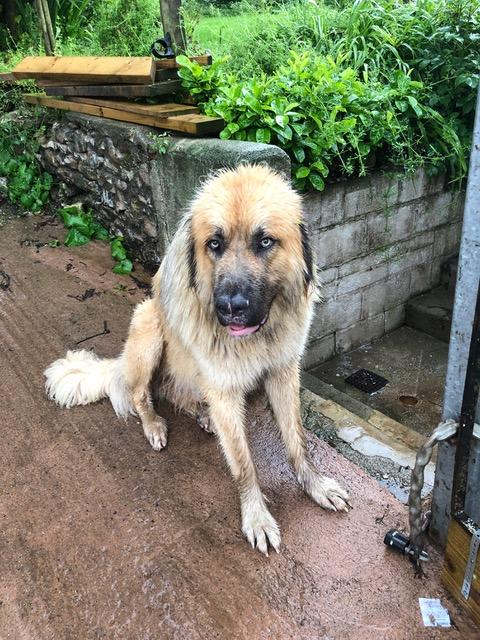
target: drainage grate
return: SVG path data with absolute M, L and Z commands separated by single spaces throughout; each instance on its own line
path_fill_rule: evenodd
M 372 394 L 378 391 L 387 385 L 389 381 L 381 376 L 366 369 L 359 369 L 345 379 L 345 382 L 368 394 Z

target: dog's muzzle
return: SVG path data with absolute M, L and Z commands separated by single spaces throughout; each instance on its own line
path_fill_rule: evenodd
M 230 287 L 230 291 L 222 292 L 217 290 L 214 297 L 215 309 L 219 323 L 226 327 L 230 335 L 236 337 L 242 337 L 250 335 L 259 330 L 267 320 L 267 316 L 256 302 L 254 298 L 246 290 L 242 291 Z

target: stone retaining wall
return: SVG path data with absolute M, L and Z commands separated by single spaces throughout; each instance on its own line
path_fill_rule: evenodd
M 156 129 L 76 114 L 67 114 L 60 120 L 55 122 L 43 146 L 42 159 L 45 168 L 62 180 L 73 190 L 72 200 L 78 197 L 95 211 L 95 216 L 113 231 L 121 233 L 135 257 L 152 270 L 158 265 L 183 213 L 199 185 L 212 171 L 246 162 L 265 162 L 286 176 L 290 175 L 289 157 L 280 149 L 271 145 L 225 141 L 217 139 L 192 139 L 161 136 Z
M 420 171 L 411 178 L 379 176 L 330 185 L 325 192 L 309 194 L 304 197 L 306 215 L 322 281 L 324 301 L 318 308 L 305 361 L 307 367 L 379 336 L 403 324 L 406 300 L 438 284 L 442 262 L 457 252 L 461 227 L 462 195 L 446 190 L 442 177 L 431 181 Z M 290 161 L 283 151 L 271 145 L 209 139 L 163 138 L 153 129 L 78 115 L 68 115 L 54 125 L 41 153 L 45 167 L 68 185 L 73 199 L 78 197 L 94 208 L 96 216 L 114 232 L 122 233 L 135 256 L 152 269 L 157 266 L 184 210 L 198 185 L 211 171 L 245 162 L 265 162 L 286 176 L 290 174 Z

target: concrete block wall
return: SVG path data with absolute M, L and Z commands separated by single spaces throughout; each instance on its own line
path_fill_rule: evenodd
M 304 208 L 323 286 L 324 303 L 318 306 L 304 363 L 308 367 L 376 338 L 403 324 L 407 299 L 435 286 L 439 281 L 442 261 L 458 252 L 463 204 L 462 194 L 445 189 L 443 178 L 429 179 L 422 170 L 410 177 L 378 175 L 369 178 L 346 181 L 304 196 Z M 94 209 L 96 217 L 113 232 L 122 234 L 135 257 L 153 270 L 157 267 L 182 215 L 196 189 L 210 172 L 242 163 L 266 163 L 287 177 L 291 176 L 289 157 L 278 147 L 247 142 L 171 137 L 162 140 L 163 152 L 156 143 L 159 133 L 155 129 L 76 114 L 67 114 L 53 126 L 43 146 L 42 157 L 45 168 L 67 184 L 73 199 L 78 197 Z
M 370 178 L 347 181 L 329 187 L 322 193 L 307 194 L 304 199 L 305 212 L 317 258 L 317 265 L 322 286 L 323 303 L 318 306 L 304 363 L 307 368 L 338 354 L 380 337 L 403 323 L 407 300 L 439 284 L 441 264 L 449 257 L 458 253 L 463 205 L 463 193 L 446 188 L 443 176 L 431 179 L 421 169 L 411 176 L 376 175 Z

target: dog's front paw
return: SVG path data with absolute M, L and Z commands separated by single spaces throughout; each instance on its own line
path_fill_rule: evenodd
M 142 424 L 143 426 L 145 435 L 154 450 L 158 451 L 164 448 L 167 443 L 167 426 L 166 422 L 163 418 L 159 417 L 152 422 Z
M 279 526 L 266 507 L 261 505 L 253 507 L 247 507 L 244 511 L 242 517 L 242 532 L 250 543 L 252 548 L 256 548 L 268 557 L 268 542 L 278 553 L 281 541 Z
M 348 511 L 351 506 L 348 492 L 343 489 L 335 480 L 316 473 L 312 478 L 309 479 L 308 486 L 305 487 L 306 491 L 315 502 L 325 509 L 336 511 Z

